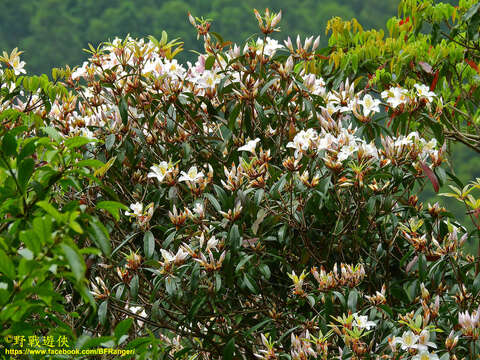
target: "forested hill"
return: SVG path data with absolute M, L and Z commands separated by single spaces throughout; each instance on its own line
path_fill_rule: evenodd
M 206 17 L 213 20 L 212 30 L 220 33 L 226 38 L 240 43 L 245 41 L 247 37 L 258 30 L 256 21 L 252 12 L 253 8 L 262 9 L 283 10 L 282 35 L 276 35 L 279 39 L 291 35 L 301 35 L 324 34 L 326 21 L 334 16 L 349 18 L 356 17 L 365 28 L 383 28 L 386 20 L 397 13 L 397 0 L 215 0 L 143 0 L 139 1 L 131 0 L 1 0 L 0 5 L 0 50 L 10 50 L 17 47 L 25 52 L 23 57 L 27 63 L 27 68 L 30 73 L 47 72 L 50 67 L 68 64 L 74 65 L 79 64 L 87 57 L 82 49 L 87 47 L 88 43 L 97 44 L 108 39 L 129 34 L 136 37 L 151 35 L 160 37 L 162 30 L 166 30 L 171 37 L 181 37 L 187 49 L 198 48 L 200 43 L 196 41 L 196 33 L 186 17 L 189 10 L 193 15 Z

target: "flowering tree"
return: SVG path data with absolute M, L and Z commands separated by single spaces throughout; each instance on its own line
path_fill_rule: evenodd
M 17 52 L 4 56 L 4 114 L 15 114 L 18 123 L 25 112 L 48 127 L 35 126 L 23 136 L 42 136 L 41 144 L 56 141 L 55 146 L 34 159 L 67 158 L 60 168 L 84 166 L 77 179 L 62 174 L 52 182 L 52 195 L 38 206 L 51 215 L 56 226 L 69 222 L 71 242 L 101 248 L 87 257 L 90 293 L 72 303 L 71 312 L 83 307 L 93 315 L 77 319 L 72 314 L 59 317 L 76 337 L 79 348 L 107 344 L 127 344 L 140 358 L 231 359 L 235 358 L 348 359 L 445 359 L 475 355 L 478 350 L 478 269 L 475 258 L 461 250 L 470 234 L 437 204 L 424 206 L 415 194 L 426 177 L 436 186 L 445 179 L 443 164 L 445 160 L 445 138 L 435 139 L 424 128 L 411 128 L 424 116 L 436 117 L 443 108 L 442 98 L 431 87 L 421 82 L 388 84 L 382 88 L 360 87 L 351 73 L 338 74 L 336 68 L 322 59 L 326 50 L 319 48 L 319 37 L 281 43 L 270 38 L 281 19 L 281 13 L 264 13 L 254 12 L 263 35 L 241 47 L 223 40 L 204 19 L 189 17 L 206 49 L 195 64 L 180 64 L 174 57 L 181 49 L 181 41 L 169 41 L 165 32 L 161 39 L 118 39 L 91 50 L 91 59 L 78 68 L 53 71 L 53 75 L 72 89 L 58 94 L 31 86 L 32 78 L 19 76 L 23 68 Z M 38 260 L 26 236 L 13 232 L 12 267 L 20 267 L 27 248 L 31 261 Z M 86 284 L 83 260 L 71 243 L 55 259 L 67 259 L 77 282 Z M 21 180 L 21 160 L 5 162 L 1 179 Z M 31 172 L 22 196 L 28 204 L 35 195 L 41 173 Z M 14 292 L 16 278 L 2 267 L 4 290 Z M 13 331 L 6 326 L 35 315 L 28 313 L 4 319 L 4 335 Z M 23 126 L 9 120 L 4 125 L 7 147 L 11 142 L 11 130 Z M 4 209 L 5 233 L 14 220 Z M 1 147 L 4 155 L 14 156 L 19 148 Z M 54 217 L 61 211 L 72 211 L 73 215 Z M 79 225 L 76 220 L 80 213 L 86 219 Z M 20 93 L 22 84 L 29 93 Z M 63 277 L 53 282 L 63 285 Z

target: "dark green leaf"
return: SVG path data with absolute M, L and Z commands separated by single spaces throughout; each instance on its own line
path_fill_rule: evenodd
M 105 146 L 107 151 L 110 151 L 112 149 L 115 142 L 116 137 L 115 134 L 110 134 L 106 137 L 105 142 Z
M 235 345 L 235 338 L 232 337 L 226 344 L 223 350 L 223 360 L 232 360 L 234 355 Z
M 116 325 L 114 332 L 115 337 L 118 339 L 124 335 L 126 335 L 128 332 L 131 326 L 132 326 L 133 320 L 132 318 L 127 318 Z
M 144 243 L 144 253 L 146 258 L 150 258 L 153 256 L 155 248 L 155 240 L 152 232 L 151 231 L 147 231 L 144 235 L 144 239 L 143 237 Z
M 9 132 L 4 135 L 4 136 L 2 140 L 2 146 L 1 148 L 3 153 L 8 157 L 16 154 L 17 142 L 15 136 Z
M 91 238 L 107 257 L 111 255 L 111 246 L 108 231 L 101 222 L 97 219 L 93 218 L 90 222 L 89 233 Z
M 122 98 L 119 104 L 119 111 L 121 116 L 122 122 L 125 126 L 128 124 L 128 113 L 127 108 L 128 110 L 128 105 L 126 99 L 124 98 Z
M 102 209 L 106 210 L 118 221 L 120 218 L 119 211 L 120 209 L 124 210 L 128 210 L 128 207 L 119 202 L 113 201 L 102 201 L 98 203 L 97 203 L 96 207 L 100 209 Z
M 27 158 L 20 163 L 18 170 L 18 180 L 21 192 L 25 192 L 26 186 L 27 185 L 30 178 L 34 171 L 34 160 L 30 158 Z
M 96 140 L 85 137 L 79 136 L 75 136 L 77 137 L 70 138 L 64 141 L 66 142 L 64 143 L 67 148 L 72 149 L 80 147 L 92 142 L 96 142 Z
M 205 64 L 205 70 L 210 70 L 215 62 L 215 56 L 211 55 L 206 59 Z
M 14 265 L 12 261 L 1 248 L 0 251 L 0 273 L 2 273 L 10 279 L 13 280 L 15 279 L 15 269 Z
M 108 300 L 106 300 L 102 302 L 98 308 L 98 316 L 100 324 L 105 325 L 106 322 L 108 305 Z
M 83 258 L 73 248 L 66 244 L 61 244 L 61 247 L 66 258 L 77 281 L 81 281 L 84 277 L 85 272 L 86 268 Z

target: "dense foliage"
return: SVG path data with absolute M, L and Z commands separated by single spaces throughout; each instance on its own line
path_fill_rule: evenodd
M 397 2 L 393 0 L 324 0 L 320 1 L 306 0 L 297 1 L 289 0 L 251 0 L 243 1 L 221 0 L 208 1 L 200 0 L 144 0 L 140 2 L 132 0 L 97 0 L 71 1 L 61 0 L 23 1 L 4 0 L 0 1 L 0 49 L 9 50 L 18 47 L 25 51 L 24 55 L 30 73 L 48 72 L 51 67 L 57 67 L 69 64 L 80 64 L 87 58 L 82 49 L 87 48 L 90 42 L 96 47 L 100 42 L 117 37 L 124 37 L 128 34 L 135 37 L 143 37 L 151 34 L 159 38 L 163 30 L 167 30 L 184 41 L 186 49 L 201 51 L 201 42 L 197 41 L 187 18 L 188 12 L 213 19 L 212 29 L 232 41 L 243 44 L 258 29 L 250 19 L 251 8 L 268 8 L 275 10 L 284 9 L 284 15 L 281 26 L 284 33 L 306 35 L 323 33 L 327 22 L 333 16 L 348 18 L 357 17 L 365 27 L 382 28 L 389 16 L 396 14 Z M 179 56 L 183 59 L 193 59 L 192 53 L 186 51 Z
M 116 39 L 91 49 L 89 60 L 77 68 L 53 69 L 51 78 L 26 75 L 18 50 L 2 55 L 0 178 L 2 205 L 0 209 L 0 322 L 3 336 L 22 332 L 39 335 L 60 333 L 71 338 L 79 348 L 116 345 L 135 349 L 139 359 L 279 359 L 472 359 L 478 354 L 480 263 L 464 249 L 467 241 L 477 239 L 480 202 L 473 195 L 480 186 L 478 180 L 463 188 L 448 166 L 447 144 L 463 143 L 476 151 L 477 69 L 480 3 L 461 0 L 459 7 L 406 0 L 401 3 L 403 18 L 389 20 L 387 37 L 374 30 L 365 32 L 358 22 L 333 19 L 328 23 L 329 47 L 321 48 L 319 38 L 288 38 L 282 44 L 270 37 L 280 24 L 282 13 L 254 11 L 261 35 L 240 47 L 211 32 L 208 20 L 188 16 L 204 46 L 195 63 L 177 61 L 183 43 L 162 33 L 160 37 Z M 456 183 L 448 195 L 466 206 L 474 226 L 472 232 L 438 204 L 422 204 L 416 193 L 426 184 L 436 190 L 449 181 Z M 429 35 L 414 30 L 421 21 L 432 24 Z

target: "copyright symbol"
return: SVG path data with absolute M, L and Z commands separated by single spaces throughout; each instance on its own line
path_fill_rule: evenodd
M 4 339 L 6 343 L 11 343 L 13 338 L 12 335 L 6 335 Z

